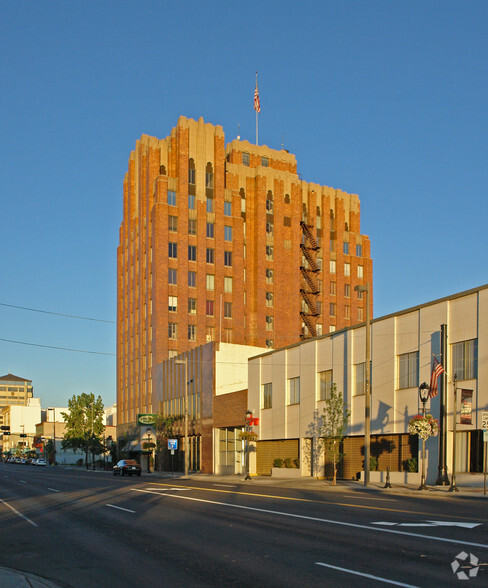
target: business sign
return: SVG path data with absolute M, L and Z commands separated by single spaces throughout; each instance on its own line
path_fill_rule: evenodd
M 460 424 L 472 424 L 472 399 L 473 391 L 469 390 L 461 389 L 461 399 Z
M 177 450 L 178 448 L 178 439 L 168 439 L 168 450 Z
M 483 433 L 483 440 L 484 442 L 488 442 L 488 430 L 484 430 Z
M 156 419 L 157 415 L 155 414 L 150 413 L 146 413 L 144 414 L 138 414 L 137 419 L 137 425 L 140 426 L 154 426 L 156 422 Z

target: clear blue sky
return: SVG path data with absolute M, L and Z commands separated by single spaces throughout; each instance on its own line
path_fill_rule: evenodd
M 257 69 L 261 101 L 259 142 L 275 149 L 283 146 L 296 155 L 302 178 L 360 195 L 363 232 L 371 237 L 374 266 L 375 317 L 487 283 L 487 202 L 488 4 L 485 0 L 404 2 L 381 1 L 247 1 L 127 2 L 121 1 L 49 2 L 21 1 L 0 3 L 1 101 L 0 154 L 1 225 L 0 234 L 0 376 L 9 372 L 31 379 L 43 405 L 67 406 L 68 397 L 85 391 L 101 395 L 107 405 L 115 401 L 115 357 L 22 345 L 11 341 L 115 354 L 115 325 L 15 309 L 6 304 L 111 321 L 116 321 L 116 250 L 122 213 L 122 183 L 130 152 L 142 133 L 165 138 L 181 115 L 222 125 L 229 141 L 240 132 L 242 138 L 255 141 L 255 116 L 252 100 Z

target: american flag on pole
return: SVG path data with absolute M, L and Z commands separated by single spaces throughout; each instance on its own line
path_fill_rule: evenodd
M 257 113 L 260 113 L 260 102 L 258 89 L 257 80 L 256 81 L 256 85 L 254 95 L 254 108 Z
M 444 368 L 438 361 L 434 356 L 432 369 L 429 394 L 430 398 L 437 396 L 438 392 L 438 388 L 437 383 L 439 376 L 444 372 Z

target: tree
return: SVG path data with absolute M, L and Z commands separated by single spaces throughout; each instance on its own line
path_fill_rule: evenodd
M 322 421 L 320 429 L 320 436 L 322 439 L 325 452 L 325 457 L 331 461 L 333 466 L 333 478 L 332 485 L 336 484 L 337 467 L 343 457 L 342 448 L 342 443 L 344 439 L 350 416 L 350 411 L 346 409 L 346 403 L 344 402 L 342 392 L 337 392 L 335 383 L 331 388 L 330 395 L 326 400 L 325 407 L 323 410 Z
M 174 425 L 176 418 L 165 416 L 157 413 L 154 425 L 156 433 L 156 452 L 158 456 L 159 470 L 161 471 L 162 469 L 164 454 L 167 449 L 167 443 L 168 439 L 172 438 L 174 434 Z
M 61 413 L 66 424 L 66 430 L 62 443 L 63 450 L 67 449 L 80 450 L 85 452 L 85 458 L 86 466 L 88 469 L 88 453 L 91 452 L 93 461 L 94 455 L 103 452 L 103 435 L 105 428 L 103 422 L 104 406 L 101 396 L 95 399 L 94 393 L 88 394 L 84 393 L 77 396 L 75 394 L 68 402 L 69 413 Z

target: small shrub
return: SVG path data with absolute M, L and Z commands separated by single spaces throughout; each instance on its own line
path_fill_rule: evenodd
M 275 458 L 273 463 L 273 467 L 277 468 L 281 468 L 285 466 L 284 465 L 283 459 L 279 458 Z
M 375 456 L 371 456 L 370 459 L 370 471 L 376 471 L 378 467 L 378 461 L 376 457 Z
M 286 468 L 290 468 L 293 467 L 292 464 L 292 459 L 290 457 L 286 457 L 288 458 L 285 458 L 284 463 Z
M 409 472 L 418 472 L 418 467 L 417 458 L 413 457 L 402 461 L 403 469 L 404 471 Z
M 296 468 L 299 468 L 299 459 L 297 458 L 296 457 L 293 461 L 294 464 Z

